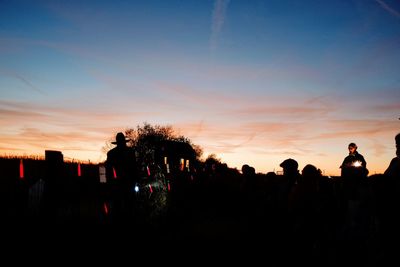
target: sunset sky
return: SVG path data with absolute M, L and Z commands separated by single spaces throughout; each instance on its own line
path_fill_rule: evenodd
M 213 153 L 230 167 L 240 168 L 244 163 L 253 166 L 257 172 L 280 171 L 279 164 L 289 157 L 298 160 L 300 170 L 307 164 L 313 164 L 329 175 L 337 175 L 343 158 L 348 154 L 347 145 L 355 141 L 364 156 L 371 174 L 384 172 L 395 153 L 394 137 L 400 130 L 400 1 L 396 0 L 301 0 L 250 0 L 81 1 L 34 1 L 0 0 L 0 155 L 43 155 L 46 149 L 61 150 L 66 158 L 97 162 L 106 160 L 103 148 L 118 132 L 147 122 L 154 125 L 169 125 L 204 149 L 204 157 Z

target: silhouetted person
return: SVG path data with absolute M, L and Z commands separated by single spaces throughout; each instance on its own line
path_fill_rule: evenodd
M 359 261 L 359 265 L 366 263 L 367 255 L 363 255 L 368 248 L 368 239 L 370 235 L 373 208 L 370 195 L 370 190 L 367 177 L 368 173 L 366 166 L 366 162 L 363 156 L 357 152 L 357 147 L 355 143 L 350 143 L 348 147 L 349 151 L 349 155 L 344 160 L 341 166 L 341 187 L 338 192 L 338 226 L 336 236 L 337 245 L 338 261 L 349 261 L 353 263 Z
M 300 174 L 298 168 L 298 164 L 296 160 L 290 158 L 285 160 L 279 166 L 283 168 L 283 175 L 288 178 L 288 182 L 289 182 L 288 186 L 291 187 L 295 184 L 300 176 Z
M 342 195 L 342 201 L 344 201 L 340 204 L 345 206 L 340 208 L 344 211 L 347 209 L 348 200 L 358 199 L 361 187 L 362 184 L 366 183 L 366 178 L 368 174 L 368 170 L 366 168 L 366 162 L 363 156 L 357 152 L 357 145 L 354 143 L 350 143 L 348 147 L 349 151 L 349 155 L 345 158 L 341 166 L 341 177 L 342 185 L 341 183 Z
M 254 167 L 252 167 L 246 164 L 244 164 L 241 169 L 242 171 L 243 178 L 241 187 L 244 194 L 248 196 L 254 194 L 257 187 L 256 175 Z
M 248 220 L 254 219 L 256 214 L 256 208 L 259 203 L 257 203 L 258 198 L 257 185 L 257 179 L 255 171 L 255 168 L 245 164 L 241 167 L 242 173 L 242 182 L 241 187 L 244 212 Z M 252 220 L 250 223 L 253 224 Z
M 340 167 L 341 169 L 341 176 L 347 176 L 357 174 L 362 174 L 366 176 L 368 174 L 368 170 L 366 168 L 366 164 L 367 164 L 364 158 L 361 154 L 358 153 L 357 148 L 358 148 L 356 144 L 351 142 L 348 146 L 349 154 L 343 161 Z
M 280 165 L 283 169 L 283 176 L 279 176 L 278 181 L 277 192 L 277 206 L 275 212 L 275 218 L 270 218 L 274 221 L 272 226 L 275 230 L 271 233 L 271 237 L 276 244 L 277 252 L 278 257 L 287 257 L 288 253 L 292 252 L 292 227 L 293 223 L 290 217 L 289 208 L 289 198 L 294 186 L 299 179 L 300 175 L 298 168 L 298 164 L 296 160 L 290 158 L 283 161 Z M 289 260 L 289 258 L 281 258 L 284 260 Z
M 395 138 L 396 146 L 396 157 L 392 159 L 389 165 L 384 174 L 393 178 L 399 178 L 400 180 L 400 133 L 398 134 L 397 134 Z
M 111 195 L 112 201 L 111 214 L 114 213 L 112 217 L 117 220 L 128 219 L 133 215 L 134 201 L 134 187 L 138 180 L 138 174 L 135 155 L 135 151 L 130 147 L 126 146 L 128 141 L 122 132 L 119 132 L 116 136 L 116 141 L 111 143 L 118 145 L 107 153 L 106 168 L 107 179 L 111 186 Z
M 299 262 L 303 262 L 312 263 L 316 255 L 316 250 L 322 227 L 322 223 L 321 212 L 322 206 L 319 189 L 319 182 L 322 176 L 320 171 L 314 165 L 308 164 L 302 169 L 302 174 L 299 178 L 298 183 L 294 185 L 289 197 L 289 206 L 290 216 L 292 223 L 292 235 L 293 249 L 292 253 Z
M 387 262 L 398 262 L 398 246 L 393 246 L 393 244 L 397 244 L 400 237 L 400 230 L 399 226 L 400 222 L 400 218 L 398 215 L 398 211 L 400 203 L 400 132 L 395 136 L 396 150 L 396 157 L 392 159 L 387 169 L 385 170 L 384 175 L 377 176 L 376 180 L 379 186 L 375 186 L 375 190 L 379 190 L 377 196 L 377 200 L 378 212 L 381 227 L 383 248 L 388 259 Z
M 298 164 L 296 160 L 290 158 L 285 160 L 279 165 L 283 168 L 283 175 L 281 183 L 281 189 L 280 189 L 282 200 L 285 201 L 281 204 L 285 204 L 284 208 L 287 210 L 288 206 L 288 198 L 293 189 L 295 184 L 298 183 L 298 182 L 300 178 L 300 174 L 298 168 Z

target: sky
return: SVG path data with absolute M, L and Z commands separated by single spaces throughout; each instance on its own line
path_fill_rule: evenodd
M 104 149 L 117 133 L 144 123 L 172 127 L 204 150 L 204 158 L 213 153 L 230 167 L 240 169 L 243 164 L 251 165 L 260 173 L 283 170 L 278 165 L 288 157 L 298 161 L 300 170 L 308 163 L 321 169 L 325 175 L 339 175 L 341 162 L 348 154 L 347 145 L 354 141 L 365 158 L 370 174 L 382 173 L 395 155 L 394 137 L 400 130 L 400 2 L 396 0 L 302 0 L 252 0 L 82 1 L 39 1 L 0 0 L 0 155 L 44 155 L 44 150 L 60 150 L 66 159 L 102 162 L 106 157 Z

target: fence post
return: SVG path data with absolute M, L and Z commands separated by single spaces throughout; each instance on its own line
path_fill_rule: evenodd
M 63 155 L 60 151 L 46 150 L 45 153 L 45 160 L 46 170 L 44 192 L 44 211 L 46 217 L 51 217 L 48 219 L 55 219 L 62 197 L 62 185 L 64 173 L 64 166 Z

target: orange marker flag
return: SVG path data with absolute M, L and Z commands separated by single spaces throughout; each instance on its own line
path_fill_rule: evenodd
M 113 173 L 114 179 L 117 179 L 117 175 L 114 167 L 113 168 Z
M 19 168 L 20 179 L 24 179 L 24 170 L 23 161 L 21 158 Z
M 108 206 L 106 202 L 104 202 L 103 206 L 104 212 L 107 216 L 109 212 Z

